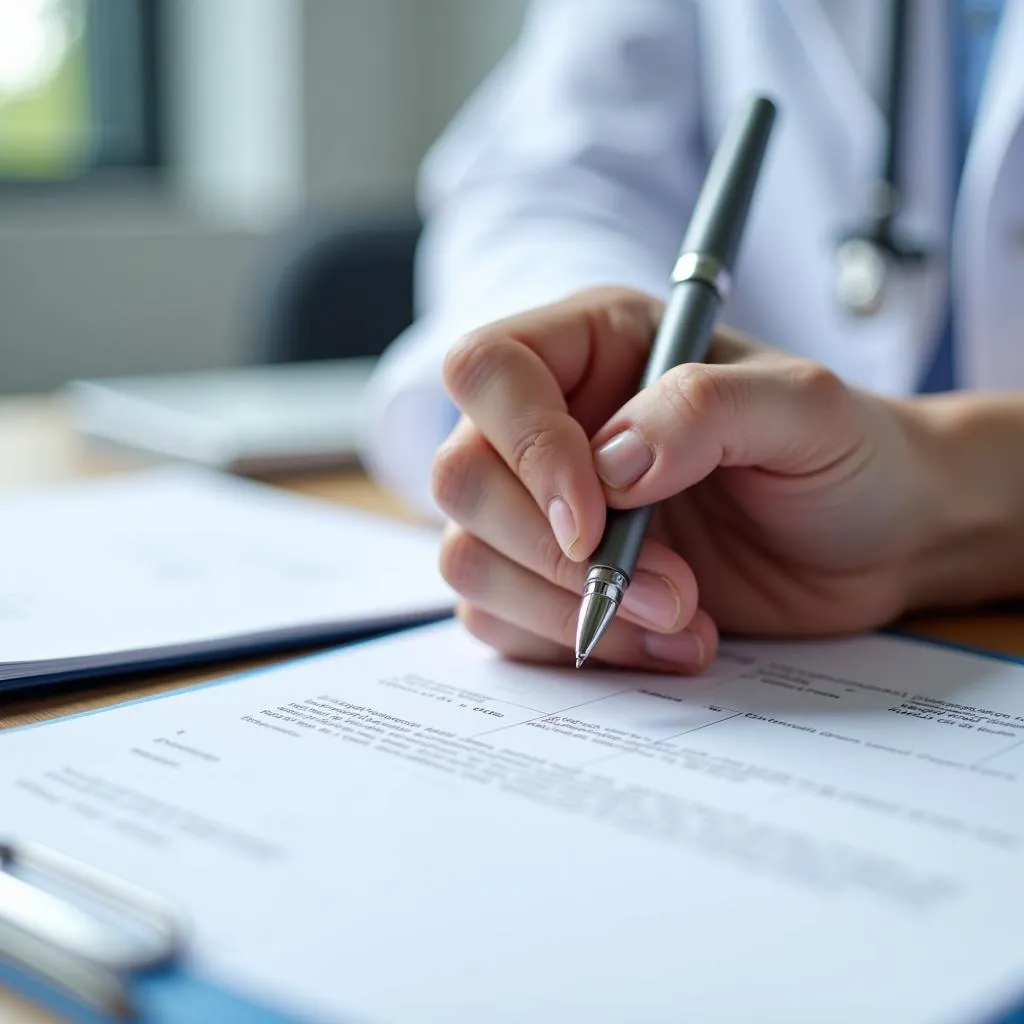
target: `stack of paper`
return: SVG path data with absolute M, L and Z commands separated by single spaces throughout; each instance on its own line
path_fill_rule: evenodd
M 1024 993 L 1024 667 L 889 636 L 811 643 L 726 643 L 713 669 L 699 679 L 538 667 L 503 662 L 449 622 L 283 665 L 237 681 L 0 736 L 0 834 L 36 841 L 147 888 L 178 904 L 190 922 L 187 969 L 220 988 L 307 1021 L 643 1024 L 885 1024 L 996 1023 Z
M 0 689 L 84 673 L 239 653 L 293 643 L 318 642 L 372 629 L 440 616 L 451 610 L 455 597 L 438 573 L 436 534 L 204 470 L 173 468 L 83 483 L 5 500 L 0 514 Z

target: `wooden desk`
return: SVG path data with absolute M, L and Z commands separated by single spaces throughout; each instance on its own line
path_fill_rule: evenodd
M 83 447 L 71 433 L 58 400 L 28 398 L 0 400 L 0 498 L 10 490 L 56 483 L 80 477 L 122 472 L 144 465 L 141 460 L 125 456 L 99 455 Z M 211 668 L 143 675 L 100 685 L 91 683 L 78 688 L 41 696 L 0 699 L 0 729 L 89 709 L 196 683 L 255 665 L 279 659 L 265 657 Z M 920 619 L 905 625 L 913 631 L 925 635 L 1024 656 L 1024 614 L 997 613 Z M 409 512 L 358 473 L 349 472 L 299 476 L 280 481 L 288 489 L 397 518 L 409 518 Z M 52 1024 L 53 1018 L 31 1008 L 13 996 L 0 992 L 0 1020 L 7 1024 Z

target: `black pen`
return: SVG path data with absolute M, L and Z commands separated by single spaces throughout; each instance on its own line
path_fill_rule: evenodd
M 671 276 L 672 288 L 639 389 L 647 388 L 670 369 L 683 363 L 704 361 L 711 339 L 718 307 L 728 294 L 731 268 L 735 260 L 777 109 L 769 99 L 758 96 L 730 123 L 714 155 L 688 225 L 679 256 Z M 590 563 L 578 621 L 576 641 L 576 667 L 582 666 L 615 616 L 631 578 L 653 511 L 653 506 L 627 510 L 609 510 L 604 535 Z

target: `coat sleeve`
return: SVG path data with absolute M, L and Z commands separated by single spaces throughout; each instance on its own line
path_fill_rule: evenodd
M 419 200 L 426 225 L 417 258 L 417 322 L 385 352 L 370 388 L 364 461 L 370 472 L 425 514 L 435 514 L 429 483 L 432 456 L 455 419 L 440 382 L 444 353 L 461 334 L 496 318 L 556 300 L 582 288 L 602 284 L 627 285 L 659 296 L 667 290 L 668 276 L 707 161 L 702 130 L 695 4 L 684 0 L 535 0 L 528 11 L 519 40 L 427 154 L 420 173 Z

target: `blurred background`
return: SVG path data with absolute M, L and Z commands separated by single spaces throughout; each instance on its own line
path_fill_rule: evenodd
M 356 250 L 407 246 L 413 226 L 413 190 L 417 166 L 427 146 L 515 38 L 527 0 L 1 0 L 0 5 L 0 393 L 47 391 L 72 378 L 207 369 L 318 352 L 281 353 L 296 329 L 294 307 L 311 299 L 282 293 L 311 286 L 286 284 L 317 252 L 350 267 L 352 247 L 337 240 L 357 237 Z M 285 305 L 288 330 L 267 331 Z M 379 343 L 355 338 L 356 349 Z

